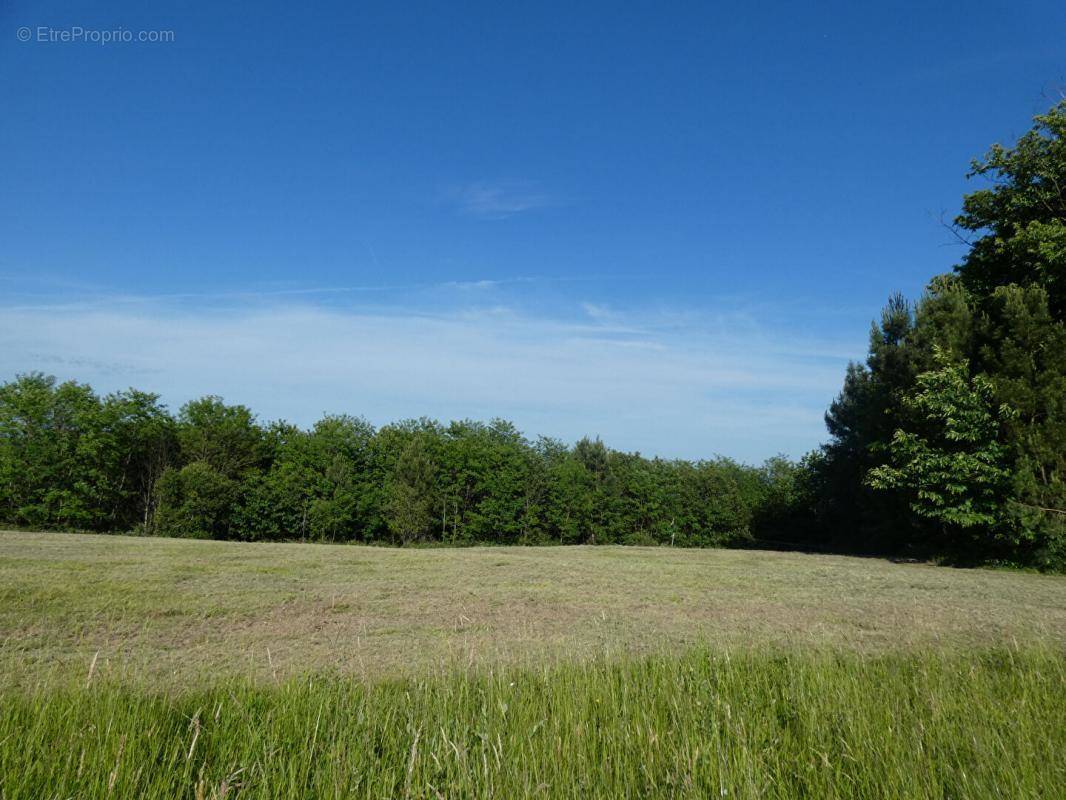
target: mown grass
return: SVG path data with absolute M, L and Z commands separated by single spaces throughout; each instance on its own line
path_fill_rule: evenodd
M 420 551 L 317 545 L 264 545 L 58 534 L 0 533 L 0 798 L 520 798 L 524 797 L 909 798 L 1064 798 L 1066 779 L 1066 579 L 1056 576 L 894 564 L 885 561 L 795 554 L 631 548 L 484 548 Z
M 4 798 L 320 798 L 561 797 L 894 798 L 1062 798 L 1066 779 L 1066 664 L 1060 651 L 999 649 L 970 654 L 754 653 L 728 655 L 701 649 L 678 655 L 589 662 L 540 670 L 512 669 L 370 683 L 349 677 L 319 675 L 270 685 L 232 678 L 205 690 L 164 692 L 95 680 L 5 692 L 0 717 L 0 795 Z
M 1032 644 L 1066 650 L 1066 577 L 991 570 L 964 570 L 860 558 L 749 551 L 606 547 L 485 548 L 417 550 L 337 545 L 261 544 L 45 533 L 0 532 L 0 685 L 31 684 L 54 672 L 82 676 L 95 658 L 98 673 L 120 673 L 124 680 L 145 679 L 160 687 L 207 687 L 222 678 L 245 677 L 268 681 L 326 670 L 371 679 L 421 676 L 457 666 L 532 666 L 611 655 L 677 654 L 698 643 L 724 649 L 829 649 L 866 653 L 947 651 Z

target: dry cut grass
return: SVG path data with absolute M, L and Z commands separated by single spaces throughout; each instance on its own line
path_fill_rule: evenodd
M 272 682 L 311 672 L 335 672 L 357 677 L 422 676 L 463 666 L 517 665 L 680 651 L 697 644 L 716 651 L 803 650 L 873 654 L 1030 645 L 1066 652 L 1066 578 L 991 570 L 961 570 L 869 559 L 768 552 L 607 547 L 497 548 L 402 550 L 353 546 L 231 543 L 50 533 L 1 532 L 0 537 L 0 659 L 4 683 L 23 685 L 93 673 L 161 687 L 198 687 L 230 676 Z

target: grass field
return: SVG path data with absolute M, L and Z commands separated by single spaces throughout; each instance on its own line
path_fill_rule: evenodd
M 10 532 L 0 535 L 0 798 L 77 797 L 706 797 L 1061 798 L 1066 781 L 1066 578 L 784 553 L 623 548 L 479 548 L 460 550 L 399 550 L 323 545 L 265 545 Z

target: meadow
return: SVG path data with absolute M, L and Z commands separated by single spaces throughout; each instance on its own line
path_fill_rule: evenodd
M 1058 798 L 1066 779 L 1066 580 L 1059 576 L 791 553 L 608 547 L 397 549 L 343 545 L 257 544 L 5 531 L 0 542 L 0 797 L 678 797 Z

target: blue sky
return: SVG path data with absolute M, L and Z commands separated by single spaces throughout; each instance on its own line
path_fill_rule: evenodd
M 669 456 L 729 455 L 754 462 L 778 451 L 798 456 L 824 439 L 823 410 L 838 389 L 847 359 L 863 357 L 869 323 L 891 291 L 916 296 L 930 275 L 949 269 L 961 253 L 938 221 L 957 212 L 970 158 L 1019 134 L 1066 87 L 1066 6 L 1056 3 L 878 4 L 451 4 L 131 3 L 90 4 L 7 2 L 0 12 L 0 378 L 37 369 L 111 390 L 132 385 L 157 391 L 173 406 L 206 391 L 306 425 L 323 412 L 352 412 L 380 423 L 408 416 L 512 418 L 529 434 L 600 435 L 613 446 Z M 84 31 L 172 31 L 172 42 L 47 41 L 79 27 Z

